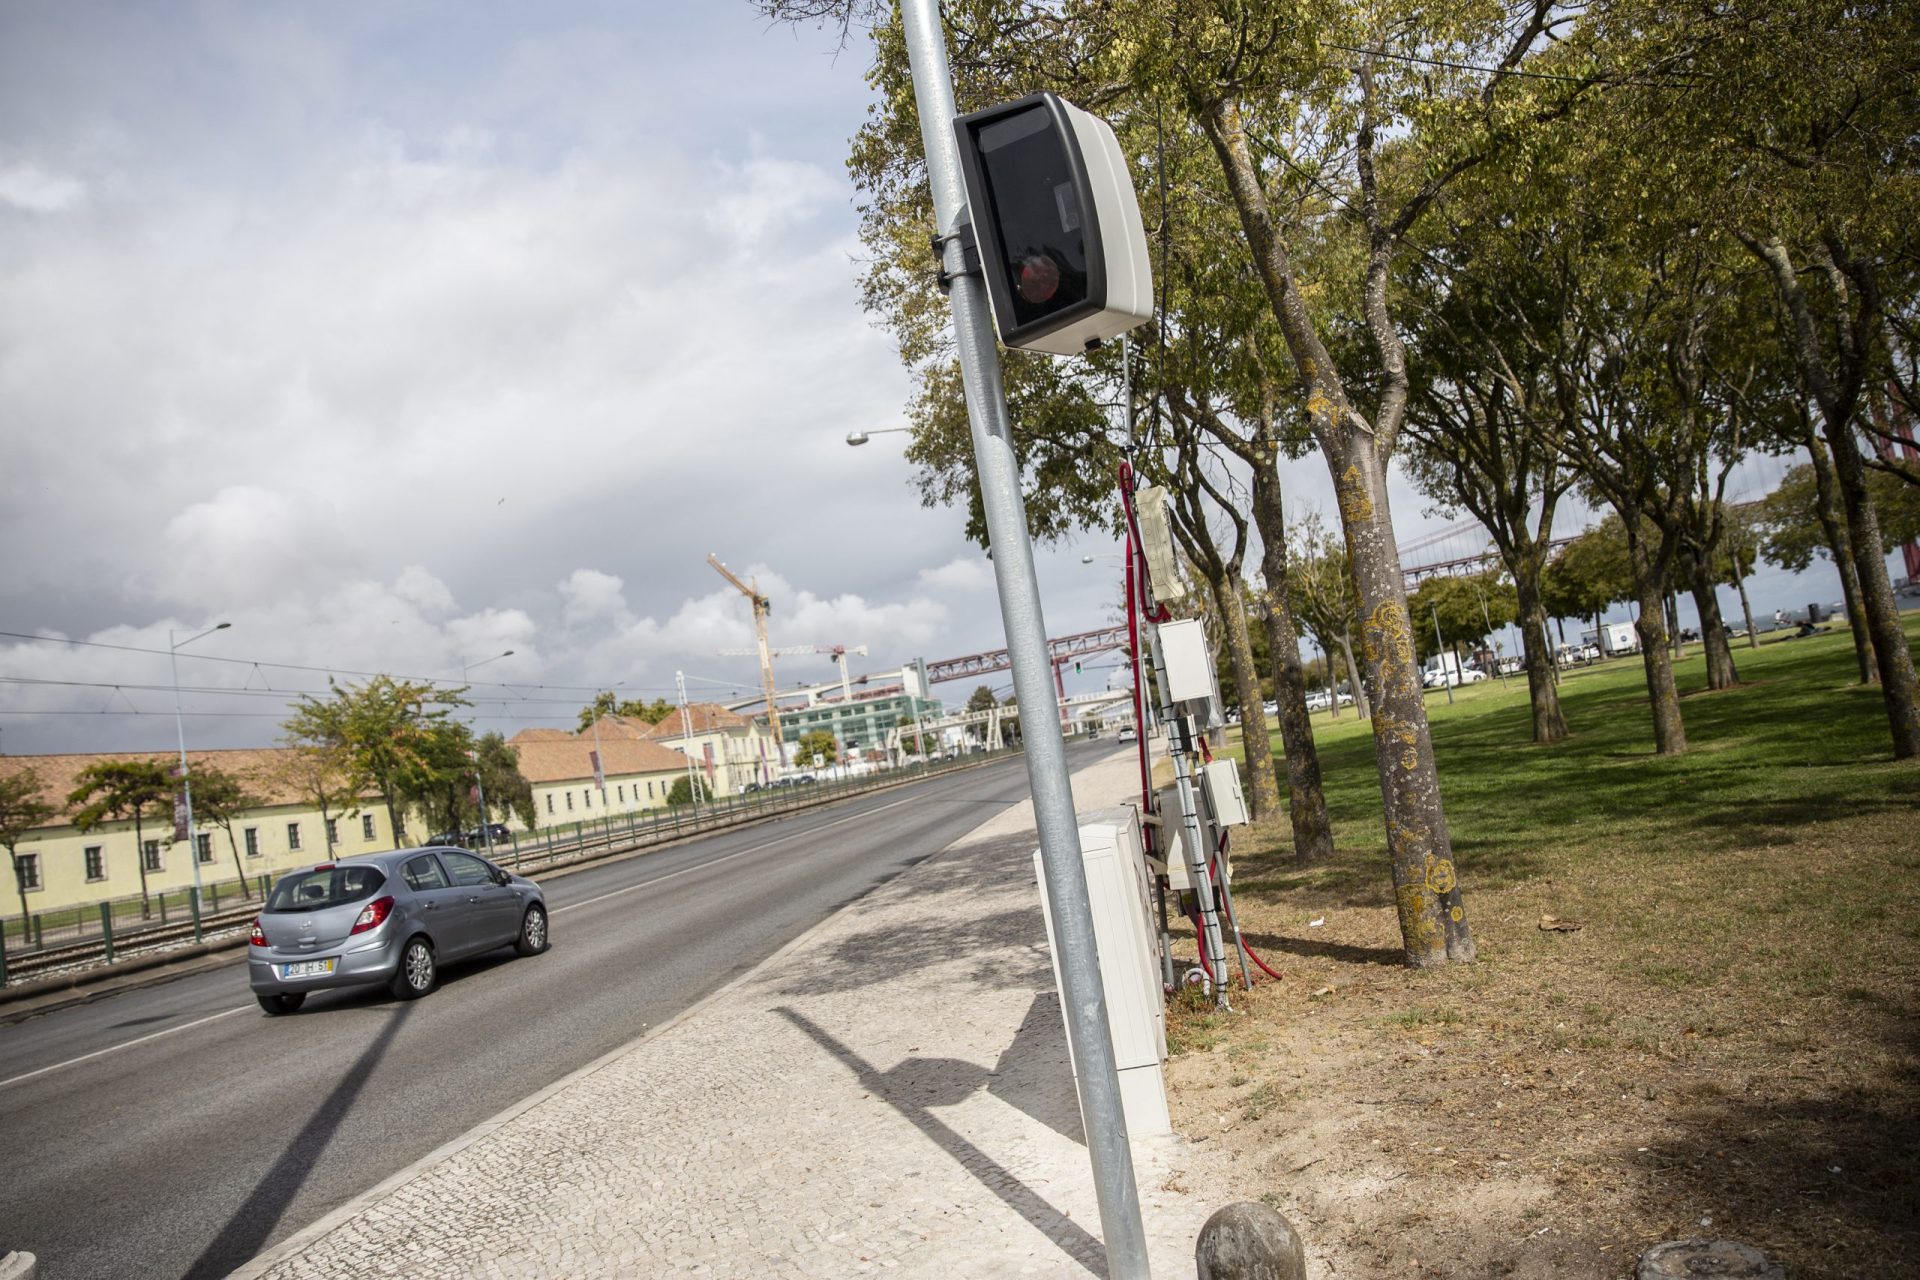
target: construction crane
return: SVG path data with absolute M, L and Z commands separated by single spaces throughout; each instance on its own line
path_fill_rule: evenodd
M 769 644 L 767 619 L 770 609 L 770 599 L 757 591 L 757 578 L 752 585 L 743 581 L 710 552 L 707 562 L 726 580 L 750 600 L 756 633 L 757 651 L 760 662 L 769 723 L 776 750 L 780 749 L 783 740 L 778 716 L 775 681 Z
M 802 645 L 767 649 L 767 654 L 776 657 L 822 655 L 830 656 L 838 666 L 844 701 L 851 701 L 847 661 L 848 654 L 864 657 L 868 655 L 867 645 L 847 646 Z M 719 656 L 753 656 L 756 651 L 743 649 L 724 649 L 719 651 Z

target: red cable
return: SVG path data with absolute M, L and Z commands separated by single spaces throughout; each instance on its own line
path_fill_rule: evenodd
M 1230 920 L 1236 931 L 1238 944 L 1262 971 L 1276 981 L 1282 980 L 1281 975 L 1270 968 L 1245 939 L 1238 927 L 1237 920 L 1231 917 L 1231 910 L 1229 906 Z M 1218 882 L 1223 874 L 1220 859 L 1224 854 L 1228 840 L 1228 832 L 1222 831 L 1216 854 L 1209 864 L 1210 873 Z

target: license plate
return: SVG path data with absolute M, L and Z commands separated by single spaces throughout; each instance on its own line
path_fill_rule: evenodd
M 292 978 L 332 974 L 335 962 L 333 958 L 324 959 L 289 963 L 280 966 L 282 978 Z

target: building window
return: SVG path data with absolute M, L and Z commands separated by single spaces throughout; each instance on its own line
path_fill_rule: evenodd
M 326 819 L 326 829 L 327 841 L 329 848 L 339 843 L 338 828 L 338 820 L 330 817 Z
M 583 788 L 582 794 L 583 800 L 583 807 L 587 808 L 591 808 L 591 803 L 593 796 L 593 790 L 590 788 Z
M 85 878 L 90 882 L 105 879 L 103 846 L 94 845 L 84 847 Z
M 197 834 L 195 843 L 197 859 L 201 864 L 209 864 L 213 862 L 212 838 L 210 833 Z
M 246 855 L 251 858 L 258 857 L 260 853 L 258 828 L 249 827 L 244 829 L 243 833 Z
M 653 799 L 655 794 L 655 785 L 653 781 L 649 781 L 647 784 L 647 793 L 649 799 Z
M 571 812 L 574 809 L 573 794 L 570 790 L 565 793 L 566 809 Z
M 287 832 L 288 848 L 292 851 L 299 851 L 301 847 L 300 823 L 291 821 L 287 825 Z
M 624 785 L 622 784 L 617 785 L 617 799 L 624 804 L 625 800 L 624 789 Z
M 161 851 L 160 842 L 156 839 L 144 841 L 142 856 L 144 869 L 149 872 L 156 872 L 162 870 Z
M 371 841 L 375 839 L 375 819 L 373 814 L 361 814 L 362 837 L 364 841 Z
M 18 854 L 18 868 L 21 887 L 28 890 L 36 890 L 40 888 L 39 853 Z
M 552 793 L 547 793 L 545 797 L 547 813 L 551 814 L 555 812 L 554 798 Z

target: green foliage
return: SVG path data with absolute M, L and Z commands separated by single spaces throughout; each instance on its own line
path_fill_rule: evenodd
M 1613 604 L 1634 599 L 1633 577 L 1624 528 L 1617 516 L 1610 515 L 1594 528 L 1576 538 L 1547 563 L 1542 580 L 1543 599 L 1549 616 L 1588 619 L 1602 614 Z
M 1831 559 L 1831 551 L 1818 516 L 1818 490 L 1812 465 L 1802 464 L 1789 470 L 1774 491 L 1758 503 L 1753 518 L 1760 540 L 1760 553 L 1770 562 L 1795 572 L 1805 571 L 1816 557 Z M 1889 551 L 1902 543 L 1920 538 L 1920 489 L 1883 470 L 1868 472 L 1868 486 L 1878 509 L 1884 551 Z
M 991 688 L 986 685 L 978 685 L 969 696 L 965 709 L 969 712 L 977 712 L 990 710 L 998 704 Z
M 1407 598 L 1417 656 L 1423 660 L 1435 650 L 1435 618 L 1446 647 L 1468 649 L 1480 646 L 1497 629 L 1513 622 L 1517 616 L 1517 594 L 1511 581 L 1499 573 L 1489 572 L 1477 575 L 1432 577 L 1423 581 Z
M 694 789 L 687 776 L 683 775 L 676 779 L 669 790 L 666 802 L 669 807 L 685 806 L 694 803 Z M 711 799 L 710 789 L 704 778 L 695 778 L 698 788 L 699 800 L 703 802 Z
M 619 700 L 615 691 L 601 691 L 590 705 L 579 711 L 578 730 L 584 734 L 591 729 L 595 719 L 616 716 L 643 721 L 649 724 L 657 724 L 678 709 L 663 697 L 657 697 L 651 702 L 640 700 Z
M 41 798 L 42 780 L 35 769 L 27 767 L 0 777 L 0 844 L 8 850 L 19 896 L 23 921 L 28 914 L 24 872 L 17 850 L 17 844 L 35 829 L 42 826 L 59 812 L 55 806 Z
M 173 781 L 167 768 L 150 760 L 122 760 L 101 762 L 88 766 L 77 775 L 76 785 L 68 797 L 68 805 L 77 807 L 73 814 L 73 825 L 81 832 L 88 832 L 104 822 L 132 819 L 137 824 L 173 795 Z
M 517 752 L 499 732 L 488 732 L 474 742 L 487 802 L 494 814 L 514 814 L 528 831 L 537 827 L 537 815 L 533 787 L 520 771 Z
M 460 692 L 379 675 L 358 686 L 330 682 L 331 696 L 322 700 L 305 694 L 283 726 L 289 739 L 298 744 L 338 748 L 346 761 L 349 790 L 355 795 L 378 794 L 388 811 L 397 845 L 406 845 L 404 810 L 410 801 L 428 801 L 432 816 L 458 822 L 458 806 L 449 807 L 445 798 L 464 767 L 467 730 L 451 719 L 452 708 L 467 705 Z
M 819 757 L 823 764 L 830 765 L 837 762 L 837 748 L 833 734 L 826 730 L 815 730 L 804 734 L 797 740 L 794 759 L 796 768 L 812 768 L 815 756 Z

